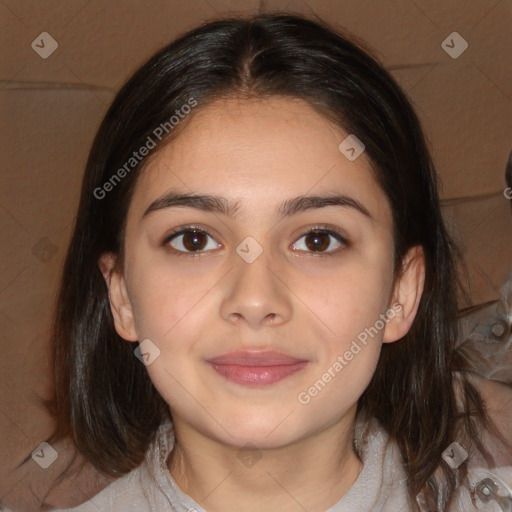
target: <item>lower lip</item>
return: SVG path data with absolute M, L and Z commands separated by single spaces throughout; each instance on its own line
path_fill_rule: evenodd
M 309 363 L 307 361 L 298 363 L 273 366 L 245 366 L 226 364 L 219 364 L 209 363 L 215 371 L 228 380 L 239 384 L 252 385 L 267 385 L 275 383 L 282 380 L 291 375 L 304 368 Z

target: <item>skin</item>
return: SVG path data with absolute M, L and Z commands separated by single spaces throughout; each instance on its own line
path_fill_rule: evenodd
M 104 254 L 99 264 L 108 285 L 116 330 L 128 343 L 149 338 L 161 354 L 146 370 L 171 409 L 177 441 L 167 465 L 178 486 L 210 512 L 223 511 L 227 502 L 233 510 L 324 511 L 336 503 L 356 480 L 363 466 L 352 446 L 357 402 L 374 373 L 382 344 L 396 341 L 407 333 L 416 313 L 423 287 L 424 261 L 421 249 L 412 247 L 404 260 L 404 272 L 395 279 L 393 272 L 392 214 L 385 196 L 374 180 L 366 153 L 351 163 L 337 148 L 348 134 L 325 119 L 303 101 L 287 98 L 242 100 L 231 97 L 200 108 L 175 140 L 156 153 L 139 178 L 127 217 L 124 264 L 118 269 L 114 254 Z M 249 350 L 277 350 L 309 362 L 305 368 L 280 382 L 261 388 L 239 385 L 222 378 L 205 360 L 227 352 Z M 297 401 L 297 394 L 310 388 L 350 347 L 353 340 L 397 302 L 403 309 L 305 406 Z M 235 216 L 186 207 L 164 208 L 142 215 L 153 202 L 169 191 L 223 196 L 239 205 Z M 276 210 L 283 201 L 299 196 L 323 196 L 334 193 L 344 194 L 364 205 L 371 217 L 349 206 L 332 206 L 306 210 L 283 218 Z M 201 255 L 187 253 L 183 235 L 165 242 L 172 231 L 191 224 L 210 232 L 202 237 Z M 252 264 L 243 260 L 234 249 L 249 235 L 264 249 Z M 349 240 L 346 245 L 327 235 L 320 238 L 324 248 L 315 251 L 314 235 L 303 235 L 320 223 Z M 248 442 L 256 448 L 259 460 L 249 468 L 237 455 Z

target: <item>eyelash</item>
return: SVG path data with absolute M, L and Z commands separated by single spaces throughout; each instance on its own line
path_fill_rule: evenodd
M 336 239 L 343 246 L 332 251 L 322 252 L 308 251 L 313 257 L 324 256 L 331 256 L 335 255 L 341 250 L 350 246 L 349 241 L 338 232 L 324 225 L 318 225 L 312 227 L 300 234 L 295 243 L 306 235 L 315 234 L 324 234 L 329 235 Z M 193 225 L 189 225 L 175 230 L 165 237 L 162 243 L 162 246 L 169 247 L 169 242 L 179 236 L 192 232 L 204 234 L 214 239 L 214 236 L 205 228 Z M 170 248 L 176 256 L 199 257 L 210 251 L 196 251 L 189 252 L 177 250 L 171 247 Z

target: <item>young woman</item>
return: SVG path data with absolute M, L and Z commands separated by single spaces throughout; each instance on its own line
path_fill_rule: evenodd
M 79 450 L 113 483 L 74 511 L 258 511 L 361 512 L 510 510 L 512 479 L 511 422 L 508 387 L 477 378 L 455 350 L 457 299 L 453 249 L 441 216 L 434 168 L 418 118 L 401 88 L 362 45 L 319 22 L 282 14 L 214 21 L 191 31 L 153 56 L 121 89 L 98 131 L 87 165 L 77 219 L 64 270 L 54 329 L 57 416 L 61 427 L 55 438 L 70 434 Z

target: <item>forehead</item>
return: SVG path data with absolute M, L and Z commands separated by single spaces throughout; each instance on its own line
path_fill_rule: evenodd
M 204 107 L 199 106 L 186 126 L 173 141 L 157 152 L 141 172 L 133 199 L 134 207 L 140 209 L 170 188 L 179 188 L 185 193 L 207 193 L 222 196 L 236 197 L 240 202 L 266 208 L 270 201 L 280 202 L 283 198 L 308 194 L 328 193 L 334 191 L 355 196 L 370 203 L 377 215 L 379 208 L 386 208 L 387 201 L 374 179 L 370 161 L 364 152 L 352 162 L 340 151 L 339 146 L 349 134 L 340 127 L 329 121 L 302 100 L 284 97 L 272 97 L 264 99 L 243 99 L 233 98 L 218 100 Z

